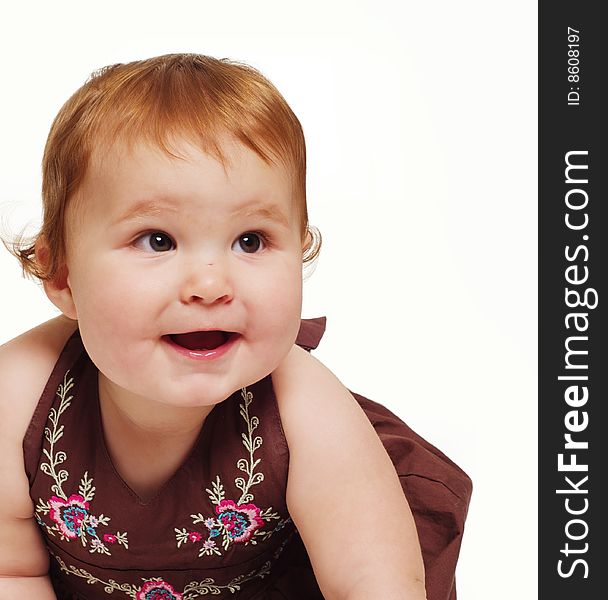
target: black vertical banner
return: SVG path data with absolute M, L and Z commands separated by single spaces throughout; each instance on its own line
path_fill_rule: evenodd
M 608 295 L 605 284 L 608 277 L 608 126 L 608 33 L 599 12 L 602 3 L 585 0 L 574 2 L 540 0 L 539 10 L 539 599 L 546 600 L 608 598 L 608 392 L 608 334 L 607 327 Z

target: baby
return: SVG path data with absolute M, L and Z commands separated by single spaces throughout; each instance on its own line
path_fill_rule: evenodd
M 252 67 L 198 55 L 176 54 L 101 69 L 66 102 L 52 125 L 43 160 L 44 221 L 37 238 L 15 249 L 25 271 L 42 281 L 47 296 L 63 314 L 0 347 L 0 403 L 4 433 L 0 437 L 0 470 L 5 491 L 0 507 L 0 597 L 44 600 L 122 598 L 141 600 L 189 600 L 209 594 L 247 599 L 425 599 L 453 598 L 453 572 L 471 485 L 465 474 L 380 406 L 352 395 L 309 351 L 319 343 L 325 319 L 301 321 L 302 266 L 317 256 L 320 238 L 308 222 L 305 194 L 305 146 L 301 125 L 277 90 Z M 413 516 L 400 479 L 394 467 L 416 446 L 416 456 L 431 456 L 429 480 L 443 480 L 458 521 L 446 539 L 451 551 L 424 551 L 428 577 L 440 555 L 450 583 L 439 591 L 427 580 L 420 545 L 426 525 Z M 397 450 L 382 437 L 389 434 L 409 450 Z

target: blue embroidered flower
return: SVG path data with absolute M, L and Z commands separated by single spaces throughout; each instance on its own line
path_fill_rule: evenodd
M 147 581 L 136 595 L 136 600 L 182 600 L 183 595 L 175 591 L 171 585 L 164 581 Z
M 50 517 L 58 526 L 60 532 L 66 539 L 75 539 L 80 533 L 83 525 L 88 515 L 89 503 L 85 501 L 81 495 L 73 494 L 65 501 L 53 495 L 49 500 L 50 512 Z
M 260 517 L 261 512 L 259 508 L 253 504 L 238 505 L 233 500 L 222 500 L 216 507 L 216 512 L 221 523 L 228 534 L 232 541 L 244 543 L 251 539 L 255 531 L 264 525 L 264 520 Z

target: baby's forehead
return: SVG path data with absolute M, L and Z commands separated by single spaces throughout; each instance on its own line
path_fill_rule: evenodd
M 127 161 L 135 168 L 144 156 L 154 155 L 158 160 L 177 161 L 190 161 L 203 154 L 218 162 L 226 172 L 245 162 L 256 163 L 259 167 L 283 171 L 290 178 L 294 169 L 287 161 L 270 152 L 259 153 L 228 132 L 222 132 L 212 138 L 196 136 L 191 134 L 169 134 L 158 139 L 151 139 L 147 136 L 135 137 L 101 137 L 91 149 L 87 166 L 87 173 L 104 174 Z
M 146 201 L 192 199 L 232 199 L 236 201 L 261 200 L 282 205 L 299 223 L 300 208 L 291 171 L 282 163 L 269 163 L 239 140 L 230 135 L 217 139 L 214 146 L 199 144 L 194 140 L 181 137 L 174 137 L 161 146 L 145 139 L 127 140 L 118 139 L 112 144 L 99 146 L 92 152 L 84 181 L 75 195 L 73 206 L 70 212 L 73 216 L 92 202 L 95 207 L 94 212 L 108 208 L 118 208 L 137 200 Z

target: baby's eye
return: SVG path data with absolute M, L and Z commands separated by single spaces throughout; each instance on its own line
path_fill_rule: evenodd
M 264 242 L 261 235 L 253 232 L 246 232 L 239 236 L 235 241 L 232 247 L 233 250 L 238 252 L 253 253 L 257 252 L 265 247 Z
M 166 252 L 175 249 L 175 244 L 171 237 L 165 233 L 161 232 L 152 232 L 143 235 L 135 241 L 135 246 L 145 251 L 154 252 Z

